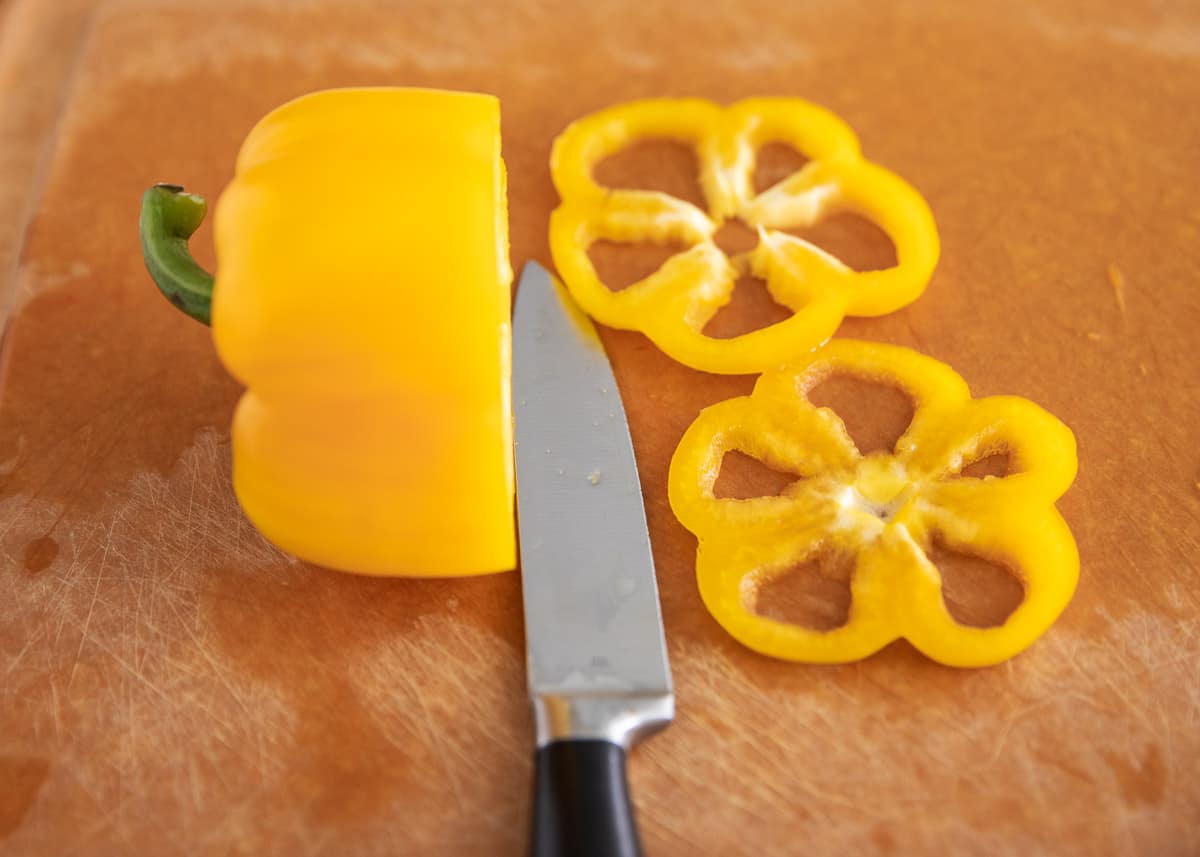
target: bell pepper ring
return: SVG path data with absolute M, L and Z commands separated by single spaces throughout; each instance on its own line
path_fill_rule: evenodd
M 779 659 L 815 663 L 843 663 L 865 658 L 896 639 L 905 638 L 924 654 L 943 664 L 970 668 L 998 663 L 1024 650 L 1057 619 L 1074 593 L 1080 567 L 1075 541 L 1054 503 L 1073 482 L 1077 466 L 1074 436 L 1062 422 L 1028 400 L 1002 395 L 972 400 L 966 383 L 947 365 L 903 347 L 836 339 L 792 366 L 761 375 L 751 395 L 707 407 L 684 434 L 670 464 L 669 497 L 674 514 L 698 539 L 696 574 L 702 599 L 717 622 L 748 648 Z M 817 560 L 824 552 L 854 557 L 849 617 L 842 626 L 823 632 L 756 613 L 757 587 L 799 564 Z M 807 392 L 831 374 L 844 374 L 900 387 L 914 399 L 914 418 L 891 452 L 859 453 L 837 414 L 809 403 Z M 1024 587 L 1024 600 L 996 627 L 968 627 L 953 619 L 943 599 L 941 576 L 927 554 L 936 538 L 953 550 L 989 558 L 1014 572 Z M 726 452 L 739 451 L 798 478 L 779 495 L 746 499 L 717 498 L 713 491 Z M 964 466 L 1002 451 L 1010 456 L 1010 474 L 977 478 L 959 476 Z
M 913 302 L 926 287 L 939 257 L 939 240 L 931 211 L 919 193 L 896 175 L 862 157 L 854 131 L 829 111 L 798 98 L 749 98 L 724 109 L 706 99 L 647 99 L 610 107 L 571 123 L 555 141 L 551 159 L 552 178 L 562 201 L 551 217 L 550 244 L 556 267 L 575 299 L 590 315 L 610 327 L 641 331 L 669 356 L 690 367 L 714 373 L 743 374 L 777 368 L 828 340 L 845 316 L 880 316 Z M 668 138 L 694 147 L 699 163 L 699 180 L 708 211 L 658 191 L 601 187 L 593 177 L 594 166 L 639 139 Z M 808 228 L 836 211 L 852 212 L 878 225 L 894 244 L 898 263 L 889 269 L 858 272 L 815 245 L 780 230 L 787 228 Z M 788 319 L 729 339 L 704 335 L 707 323 L 731 300 L 736 279 L 747 272 L 764 279 L 772 298 L 793 313 Z M 656 272 L 618 292 L 602 282 L 587 252 L 599 240 L 618 242 L 683 243 L 689 248 L 667 259 Z M 763 192 L 754 193 L 757 150 L 771 142 L 788 144 L 810 159 L 804 167 Z M 729 259 L 713 240 L 723 222 L 736 217 L 758 230 L 757 247 Z
M 510 392 L 510 294 L 505 169 L 500 153 L 500 106 L 493 96 L 422 89 L 368 88 L 320 91 L 291 101 L 268 114 L 253 128 L 239 151 L 235 178 L 219 199 L 213 224 L 218 270 L 215 279 L 192 260 L 187 242 L 205 216 L 205 201 L 175 185 L 156 185 L 143 196 L 141 233 L 146 266 L 166 297 L 191 316 L 211 325 L 222 363 L 247 387 L 232 422 L 233 488 L 246 515 L 271 542 L 303 559 L 334 569 L 380 575 L 425 576 L 470 575 L 513 569 L 516 562 Z

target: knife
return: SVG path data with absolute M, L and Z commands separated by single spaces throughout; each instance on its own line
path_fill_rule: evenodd
M 536 730 L 535 779 L 530 853 L 535 857 L 638 857 L 642 852 L 626 780 L 626 754 L 636 742 L 665 727 L 674 716 L 674 700 L 653 562 L 632 443 L 613 373 L 594 327 L 545 269 L 529 261 L 520 277 L 513 322 L 513 388 L 517 495 L 528 676 Z

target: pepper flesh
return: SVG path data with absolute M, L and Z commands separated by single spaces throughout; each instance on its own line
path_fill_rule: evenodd
M 675 516 L 698 537 L 697 576 L 703 601 L 716 620 L 745 646 L 777 658 L 814 663 L 839 663 L 862 659 L 901 636 L 934 660 L 952 666 L 983 666 L 1003 661 L 1029 646 L 1059 616 L 1074 592 L 1080 563 L 1072 534 L 1053 504 L 1073 482 L 1077 463 L 1073 433 L 1058 420 L 1026 399 L 998 396 L 972 400 L 965 382 L 945 364 L 901 347 L 837 339 L 793 366 L 761 375 L 751 395 L 706 408 L 683 436 L 670 464 L 669 497 Z M 841 627 L 822 632 L 756 614 L 757 586 L 825 553 L 855 555 L 849 619 Z M 912 422 L 891 453 L 860 454 L 836 413 L 810 404 L 806 392 L 834 372 L 899 386 L 913 397 Z M 926 554 L 936 537 L 953 549 L 989 558 L 1014 570 L 1024 586 L 1024 600 L 1000 626 L 985 628 L 963 626 L 950 615 L 942 595 L 940 574 Z M 747 499 L 718 499 L 713 492 L 724 454 L 735 449 L 798 478 L 778 496 Z M 1014 473 L 980 479 L 958 476 L 964 466 L 998 452 L 1008 452 Z
M 922 197 L 901 178 L 863 158 L 853 130 L 829 111 L 797 98 L 749 98 L 724 109 L 703 99 L 653 99 L 614 106 L 572 123 L 556 140 L 551 159 L 552 176 L 562 202 L 551 217 L 550 244 L 557 269 L 576 300 L 593 317 L 611 327 L 641 331 L 669 356 L 691 367 L 715 373 L 750 373 L 779 367 L 828 340 L 846 315 L 875 316 L 889 313 L 915 300 L 927 286 L 940 252 L 933 216 Z M 606 188 L 591 176 L 597 163 L 640 138 L 666 138 L 695 148 L 707 213 L 685 201 L 656 191 Z M 897 265 L 885 270 L 857 272 L 817 246 L 780 230 L 810 227 L 836 211 L 853 212 L 877 224 L 895 244 Z M 703 327 L 731 300 L 736 278 L 747 272 L 763 278 L 773 299 L 793 312 L 790 319 L 729 339 L 705 336 Z M 617 293 L 601 281 L 587 253 L 598 239 L 619 242 L 686 243 L 690 248 L 669 258 L 656 272 Z M 771 141 L 791 145 L 810 159 L 803 168 L 760 194 L 754 192 L 756 153 Z M 758 247 L 729 259 L 716 245 L 714 237 L 726 219 L 737 217 L 759 230 Z
M 216 205 L 214 228 L 218 269 L 211 306 L 214 341 L 224 365 L 248 387 L 235 412 L 232 430 L 234 488 L 244 512 L 270 541 L 302 558 L 331 568 L 370 574 L 420 576 L 469 575 L 512 569 L 516 561 L 510 403 L 510 300 L 505 171 L 500 155 L 500 106 L 492 96 L 421 89 L 372 88 L 322 91 L 299 98 L 267 114 L 252 130 L 239 152 L 235 177 Z M 175 280 L 156 277 L 170 297 Z

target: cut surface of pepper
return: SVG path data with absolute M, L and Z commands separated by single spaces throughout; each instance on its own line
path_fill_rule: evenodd
M 798 98 L 750 98 L 724 108 L 703 99 L 654 99 L 613 106 L 572 123 L 554 143 L 550 171 L 562 202 L 551 217 L 550 242 L 556 267 L 574 297 L 589 314 L 610 327 L 642 331 L 667 355 L 693 368 L 716 373 L 749 373 L 778 368 L 829 339 L 846 315 L 877 317 L 914 301 L 926 287 L 939 257 L 939 242 L 932 214 L 920 194 L 898 176 L 862 157 L 853 131 L 831 112 Z M 694 147 L 707 211 L 662 192 L 603 187 L 592 176 L 597 163 L 637 140 L 666 138 Z M 885 270 L 857 272 L 819 247 L 781 230 L 810 227 L 836 211 L 855 213 L 878 225 L 894 243 L 898 264 Z M 703 334 L 704 327 L 732 297 L 736 279 L 746 272 L 763 278 L 773 299 L 793 312 L 789 319 L 727 340 Z M 618 292 L 602 282 L 587 253 L 600 240 L 617 242 L 684 243 L 689 248 L 667 259 L 656 272 Z M 810 159 L 804 167 L 763 192 L 754 193 L 756 152 L 768 143 L 788 144 Z M 758 246 L 729 259 L 713 240 L 724 221 L 736 217 L 758 230 Z
M 215 206 L 214 233 L 218 270 L 214 281 L 192 261 L 185 244 L 204 216 L 204 200 L 170 184 L 152 187 L 143 198 L 142 237 L 147 267 L 171 302 L 203 322 L 210 315 L 215 344 L 224 365 L 248 388 L 233 417 L 233 487 L 248 518 L 273 543 L 305 560 L 340 570 L 383 575 L 430 576 L 478 574 L 512 569 L 516 563 L 510 393 L 510 295 L 505 170 L 500 154 L 500 106 L 493 96 L 425 89 L 367 88 L 321 91 L 290 101 L 261 119 L 239 150 L 235 177 Z
M 903 347 L 836 339 L 792 366 L 761 375 L 751 395 L 706 408 L 683 436 L 670 464 L 669 499 L 676 517 L 698 537 L 697 577 L 703 601 L 716 620 L 743 645 L 776 658 L 815 663 L 839 663 L 861 659 L 902 637 L 935 661 L 954 666 L 985 666 L 1005 660 L 1026 648 L 1058 618 L 1074 592 L 1080 567 L 1075 541 L 1054 503 L 1072 483 L 1077 465 L 1074 436 L 1062 422 L 1024 398 L 1001 396 L 972 399 L 965 382 L 947 365 Z M 849 618 L 842 626 L 823 632 L 756 613 L 757 587 L 792 568 L 831 553 L 854 558 Z M 914 399 L 912 422 L 890 452 L 859 453 L 836 413 L 809 403 L 806 392 L 834 373 L 897 386 Z M 1023 585 L 1024 599 L 999 627 L 963 626 L 950 615 L 943 597 L 941 576 L 927 554 L 935 540 L 954 550 L 983 557 L 1011 569 Z M 781 495 L 746 499 L 716 498 L 714 489 L 724 455 L 734 449 L 797 478 Z M 963 478 L 962 467 L 1002 451 L 1010 455 L 1010 473 L 1002 477 Z

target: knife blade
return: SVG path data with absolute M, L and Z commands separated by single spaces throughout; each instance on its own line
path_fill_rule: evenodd
M 513 322 L 513 389 L 518 516 L 529 686 L 536 729 L 535 787 L 531 853 L 537 857 L 636 857 L 641 849 L 626 782 L 626 754 L 633 744 L 667 725 L 674 716 L 674 700 L 652 556 L 633 447 L 615 379 L 596 330 L 544 267 L 529 261 L 520 277 Z

